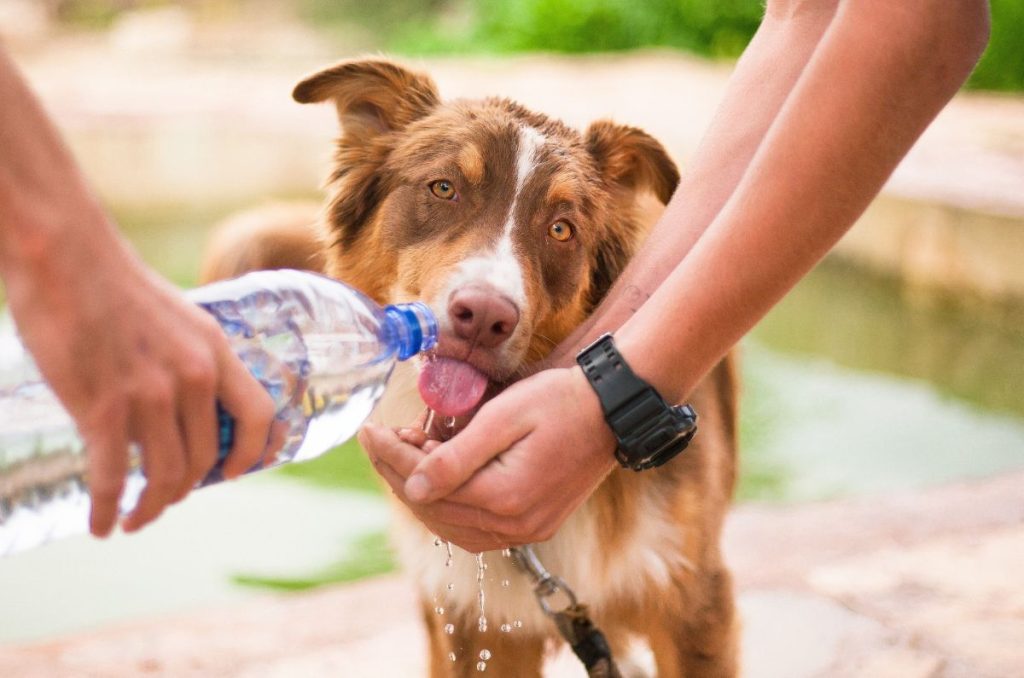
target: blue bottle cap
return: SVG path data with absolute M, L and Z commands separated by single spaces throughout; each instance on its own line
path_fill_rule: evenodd
M 437 343 L 438 337 L 438 326 L 437 319 L 427 305 L 421 302 L 388 305 L 384 310 L 387 317 L 392 324 L 393 334 L 396 341 L 397 354 L 398 360 L 405 360 L 421 352 L 432 349 Z

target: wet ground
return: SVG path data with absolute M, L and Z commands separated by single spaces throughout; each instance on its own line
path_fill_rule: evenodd
M 736 576 L 743 627 L 744 675 L 750 678 L 1009 678 L 1024 675 L 1024 596 L 1020 586 L 1020 567 L 1024 560 L 1024 473 L 989 480 L 871 498 L 784 506 L 746 505 L 734 511 L 726 526 L 725 547 Z M 425 647 L 413 587 L 402 577 L 388 576 L 356 584 L 285 596 L 265 596 L 232 605 L 211 605 L 201 611 L 132 621 L 61 639 L 29 645 L 0 647 L 0 675 L 39 678 L 66 676 L 209 678 L 291 678 L 295 676 L 425 676 Z M 584 673 L 571 654 L 555 656 L 544 674 L 550 678 L 584 677 Z

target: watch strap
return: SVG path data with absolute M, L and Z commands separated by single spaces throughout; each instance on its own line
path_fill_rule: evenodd
M 622 466 L 639 471 L 660 466 L 686 448 L 696 431 L 697 414 L 689 405 L 670 407 L 653 387 L 634 373 L 616 348 L 611 334 L 605 334 L 578 355 L 577 361 L 598 397 L 606 420 L 617 440 L 616 458 Z

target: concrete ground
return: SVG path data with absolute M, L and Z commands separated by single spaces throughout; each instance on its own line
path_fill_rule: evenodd
M 743 618 L 744 675 L 750 678 L 1011 678 L 1024 675 L 1024 472 L 911 494 L 785 507 L 748 505 L 735 509 L 726 527 L 725 550 L 736 577 Z M 279 597 L 100 630 L 50 642 L 0 648 L 0 675 L 24 678 L 165 676 L 169 678 L 280 678 L 334 676 L 368 677 L 425 675 L 425 642 L 411 585 L 400 576 L 386 576 L 353 585 Z M 557 678 L 585 675 L 571 655 L 563 653 L 553 659 L 545 675 Z

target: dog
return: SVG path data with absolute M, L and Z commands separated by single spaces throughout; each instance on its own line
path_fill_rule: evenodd
M 639 129 L 605 121 L 594 122 L 582 133 L 504 98 L 442 101 L 432 78 L 381 58 L 340 62 L 301 81 L 292 94 L 299 103 L 333 102 L 341 125 L 325 207 L 303 223 L 294 209 L 244 217 L 221 231 L 203 266 L 207 279 L 237 276 L 248 270 L 290 267 L 319 271 L 357 287 L 381 304 L 415 300 L 426 301 L 439 317 L 441 374 L 423 377 L 431 362 L 401 363 L 374 417 L 391 425 L 407 425 L 424 412 L 426 402 L 436 409 L 472 409 L 484 388 L 463 388 L 453 395 L 437 395 L 422 382 L 454 376 L 485 386 L 509 382 L 529 364 L 542 359 L 595 309 L 651 227 L 650 201 L 666 204 L 680 181 L 677 167 L 659 142 Z M 648 646 L 660 678 L 735 676 L 738 667 L 737 625 L 731 580 L 719 548 L 721 526 L 735 485 L 737 385 L 733 357 L 726 357 L 690 396 L 701 417 L 701 431 L 687 451 L 665 466 L 644 473 L 616 469 L 550 539 L 535 548 L 546 567 L 570 584 L 605 634 L 624 674 L 641 675 L 626 660 L 637 639 Z M 486 632 L 478 628 L 477 560 L 456 548 L 450 564 L 427 530 L 403 510 L 396 532 L 398 555 L 419 586 L 430 649 L 430 673 L 435 678 L 476 675 L 482 650 L 490 676 L 540 676 L 546 653 L 559 642 L 555 627 L 538 607 L 529 582 L 502 553 L 486 554 Z

